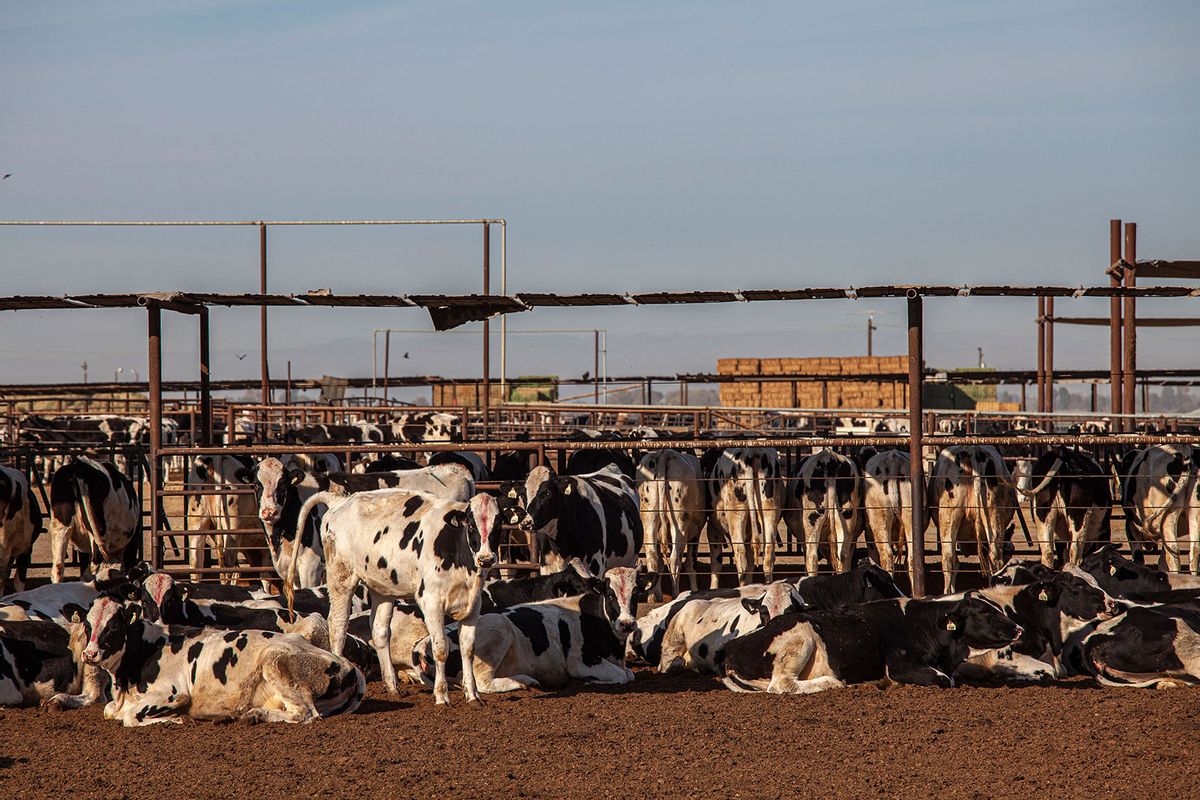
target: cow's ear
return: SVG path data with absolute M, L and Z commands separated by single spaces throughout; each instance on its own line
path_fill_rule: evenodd
M 207 481 L 209 478 L 209 469 L 202 463 L 198 462 L 194 464 L 194 470 L 201 481 Z
M 179 594 L 181 601 L 187 601 L 189 594 L 189 590 L 187 587 L 183 587 L 180 591 Z
M 242 483 L 251 484 L 254 480 L 254 471 L 248 467 L 240 467 L 235 472 L 235 478 Z
M 749 612 L 753 614 L 758 614 L 762 607 L 761 598 L 743 598 L 741 601 L 741 605 Z
M 637 588 L 641 593 L 649 592 L 657 582 L 659 578 L 659 573 L 652 571 L 638 574 L 637 583 Z
M 288 481 L 292 486 L 299 485 L 306 477 L 304 471 L 293 468 L 288 470 Z

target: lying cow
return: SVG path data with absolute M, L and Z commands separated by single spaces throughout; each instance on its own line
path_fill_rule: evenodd
M 49 527 L 52 560 L 51 582 L 62 582 L 70 544 L 79 549 L 81 580 L 90 577 L 90 565 L 95 553 L 106 561 L 121 558 L 135 535 L 140 534 L 142 518 L 140 501 L 131 481 L 108 462 L 98 462 L 85 456 L 77 456 L 55 473 L 50 490 L 51 518 Z
M 681 591 L 680 574 L 685 567 L 693 592 L 698 588 L 695 562 L 700 536 L 707 517 L 700 462 L 693 454 L 665 449 L 646 453 L 638 463 L 636 479 L 639 498 L 647 568 L 661 574 L 664 554 L 672 581 L 672 590 L 676 595 Z M 655 587 L 655 600 L 662 600 L 662 585 Z
M 714 673 L 726 644 L 739 636 L 759 628 L 770 620 L 783 614 L 800 610 L 801 601 L 788 581 L 778 581 L 767 585 L 762 592 L 748 597 L 729 597 L 697 600 L 686 603 L 670 622 L 663 636 L 660 660 L 656 669 L 661 673 L 669 673 L 679 669 Z
M 113 699 L 104 708 L 104 718 L 120 720 L 126 728 L 162 722 L 181 723 L 183 714 L 196 719 L 301 722 L 355 711 L 365 694 L 365 676 L 344 659 L 316 647 L 297 635 L 258 631 L 170 630 L 141 618 L 138 603 L 123 603 L 106 596 L 98 599 L 87 614 L 88 638 L 82 661 L 103 668 L 111 678 Z
M 952 675 L 960 663 L 977 651 L 1004 647 L 1018 637 L 1022 630 L 992 603 L 971 593 L 959 600 L 886 600 L 842 609 L 789 614 L 776 618 L 760 629 L 732 641 L 724 648 L 723 681 L 733 691 L 807 694 L 887 678 L 895 682 L 946 687 L 954 686 Z
M 591 579 L 588 593 L 575 597 L 517 606 L 479 617 L 475 639 L 474 680 L 482 693 L 505 692 L 530 687 L 560 688 L 573 679 L 602 684 L 625 684 L 633 681 L 633 674 L 624 664 L 626 641 L 635 625 L 634 614 L 639 598 L 643 598 L 659 576 L 652 573 L 638 574 L 634 568 L 620 567 L 608 570 L 603 580 Z M 427 640 L 417 644 L 415 654 L 427 682 L 432 642 Z
M 0 465 L 0 595 L 6 595 L 10 568 L 15 567 L 14 590 L 19 592 L 24 590 L 34 542 L 43 528 L 42 513 L 24 473 Z
M 79 692 L 81 674 L 77 660 L 78 652 L 72 652 L 72 633 L 56 623 L 43 621 L 0 621 L 0 706 L 35 705 L 58 693 Z M 74 625 L 80 633 L 73 638 L 82 639 L 82 625 Z
M 1152 688 L 1200 685 L 1200 613 L 1193 602 L 1185 605 L 1135 606 L 1122 615 L 1100 625 L 1082 643 L 1083 664 L 1101 685 Z
M 615 467 L 608 467 L 589 474 L 574 476 L 557 476 L 549 467 L 539 466 L 532 470 L 523 487 L 512 487 L 507 499 L 519 503 L 521 507 L 510 507 L 510 520 L 518 521 L 521 528 L 545 541 L 550 547 L 542 549 L 544 574 L 561 571 L 572 558 L 579 558 L 593 575 L 602 575 L 607 569 L 618 566 L 636 566 L 643 533 L 638 507 L 639 500 L 633 481 Z
M 445 663 L 448 652 L 443 628 L 446 614 L 463 623 L 461 636 L 464 658 L 469 665 L 474 657 L 473 642 L 484 580 L 495 559 L 495 550 L 500 532 L 499 509 L 494 498 L 482 493 L 475 496 L 467 503 L 457 503 L 401 490 L 386 489 L 352 495 L 326 513 L 322 532 L 330 594 L 330 634 L 333 653 L 342 654 L 353 593 L 361 582 L 372 594 L 372 642 L 376 649 L 383 679 L 392 694 L 399 690 L 390 652 L 390 621 L 396 599 L 415 599 L 425 619 L 432 639 L 437 675 L 434 687 L 435 703 L 450 701 L 445 679 Z M 479 699 L 470 670 L 463 686 L 468 701 Z M 285 594 L 292 591 L 294 577 L 290 572 L 284 583 Z
M 1168 574 L 1152 567 L 1123 557 L 1112 544 L 1105 544 L 1101 548 L 1085 557 L 1080 565 L 1083 571 L 1092 576 L 1103 590 L 1114 597 L 1125 598 L 1135 598 L 1173 591 L 1200 588 L 1200 576 L 1180 574 Z

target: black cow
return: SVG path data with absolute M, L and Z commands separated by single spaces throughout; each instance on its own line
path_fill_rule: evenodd
M 630 479 L 634 478 L 636 468 L 633 460 L 629 454 L 621 450 L 613 449 L 589 449 L 573 451 L 568 458 L 564 472 L 565 475 L 580 476 L 592 473 L 610 466 L 616 467 L 620 472 Z
M 1124 557 L 1117 550 L 1115 545 L 1105 544 L 1098 550 L 1084 558 L 1080 566 L 1086 572 L 1091 575 L 1105 592 L 1116 597 L 1125 598 L 1137 598 L 1170 591 L 1200 588 L 1200 576 L 1165 573 L 1155 568 Z
M 58 693 L 78 691 L 80 672 L 78 664 L 70 646 L 71 634 L 63 627 L 53 622 L 43 621 L 0 621 L 0 706 L 34 705 Z
M 41 510 L 24 473 L 0 465 L 0 596 L 8 593 L 7 586 L 10 567 L 15 566 L 14 592 L 24 591 L 33 546 L 44 526 Z
M 1163 688 L 1182 685 L 1189 686 L 1200 685 L 1200 614 L 1195 604 L 1134 607 L 1121 616 L 1102 624 L 1083 641 L 1082 650 L 1084 667 L 1103 685 Z
M 959 600 L 884 600 L 842 609 L 788 614 L 774 619 L 762 628 L 728 643 L 722 665 L 723 681 L 733 691 L 765 691 L 773 693 L 810 693 L 888 678 L 895 682 L 950 687 L 955 669 L 975 650 L 1005 647 L 1021 634 L 1021 629 L 994 604 L 972 593 Z
M 1079 564 L 1085 555 L 1096 547 L 1098 541 L 1108 541 L 1111 537 L 1111 519 L 1113 500 L 1109 478 L 1098 462 L 1090 455 L 1068 447 L 1061 446 L 1037 459 L 1031 470 L 1032 489 L 1021 492 L 1032 497 L 1031 505 L 1033 514 L 1041 529 L 1038 538 L 1043 565 L 1053 568 L 1057 556 L 1058 563 Z
M 81 577 L 89 575 L 92 558 L 97 554 L 106 561 L 121 557 L 124 563 L 131 566 L 136 556 L 136 547 L 127 547 L 141 531 L 142 516 L 139 498 L 131 481 L 110 462 L 100 462 L 78 455 L 55 473 L 50 490 L 51 518 L 49 527 L 52 560 L 51 581 L 62 582 L 69 545 L 74 544 L 79 550 Z
M 374 460 L 367 463 L 363 471 L 367 473 L 375 473 L 419 469 L 420 465 L 416 460 L 395 454 L 383 454 Z

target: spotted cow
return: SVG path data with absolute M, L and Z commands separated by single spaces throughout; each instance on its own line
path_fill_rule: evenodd
M 24 473 L 0 465 L 0 595 L 6 594 L 10 569 L 16 567 L 13 588 L 18 592 L 24 590 L 34 542 L 43 528 L 42 512 Z
M 821 551 L 827 551 L 829 563 L 835 572 L 846 572 L 851 569 L 857 539 L 864 529 L 864 519 L 861 508 L 863 487 L 859 467 L 853 460 L 826 448 L 802 460 L 788 494 L 786 519 L 791 536 L 804 540 L 806 572 L 810 575 L 816 575 Z M 887 558 L 890 562 L 890 547 L 886 547 Z M 885 559 L 884 551 L 880 551 L 881 561 Z
M 111 560 L 125 556 L 127 547 L 141 531 L 142 514 L 138 495 L 131 481 L 108 462 L 99 462 L 85 456 L 77 456 L 55 473 L 50 490 L 51 516 L 49 528 L 51 540 L 51 581 L 57 583 L 63 580 L 69 547 L 73 544 L 79 551 L 81 578 L 89 576 L 91 560 Z
M 700 536 L 707 517 L 700 462 L 694 455 L 669 449 L 646 452 L 637 465 L 637 482 L 647 567 L 656 573 L 661 572 L 664 554 L 672 581 L 672 592 L 678 594 L 681 590 L 680 573 L 686 570 L 693 592 L 698 588 L 695 562 Z M 655 586 L 655 599 L 662 600 L 662 587 Z
M 774 570 L 776 537 L 784 490 L 781 484 L 778 454 L 773 448 L 735 447 L 706 453 L 703 463 L 709 502 L 708 536 L 711 567 L 711 588 L 718 587 L 723 545 L 729 543 L 740 585 L 750 583 L 754 569 L 761 563 L 765 581 L 771 581 Z

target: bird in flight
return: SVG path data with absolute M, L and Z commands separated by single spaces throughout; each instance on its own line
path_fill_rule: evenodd
M 12 177 L 12 173 L 7 173 L 3 175 L 3 176 L 0 180 L 8 179 L 8 178 Z
M 403 355 L 404 360 L 405 359 L 409 359 L 410 357 L 409 352 L 405 352 Z
M 582 380 L 586 381 L 589 379 L 590 375 L 590 371 L 585 371 L 582 376 Z
M 237 354 L 238 361 L 239 360 L 243 360 L 246 358 L 246 354 Z

